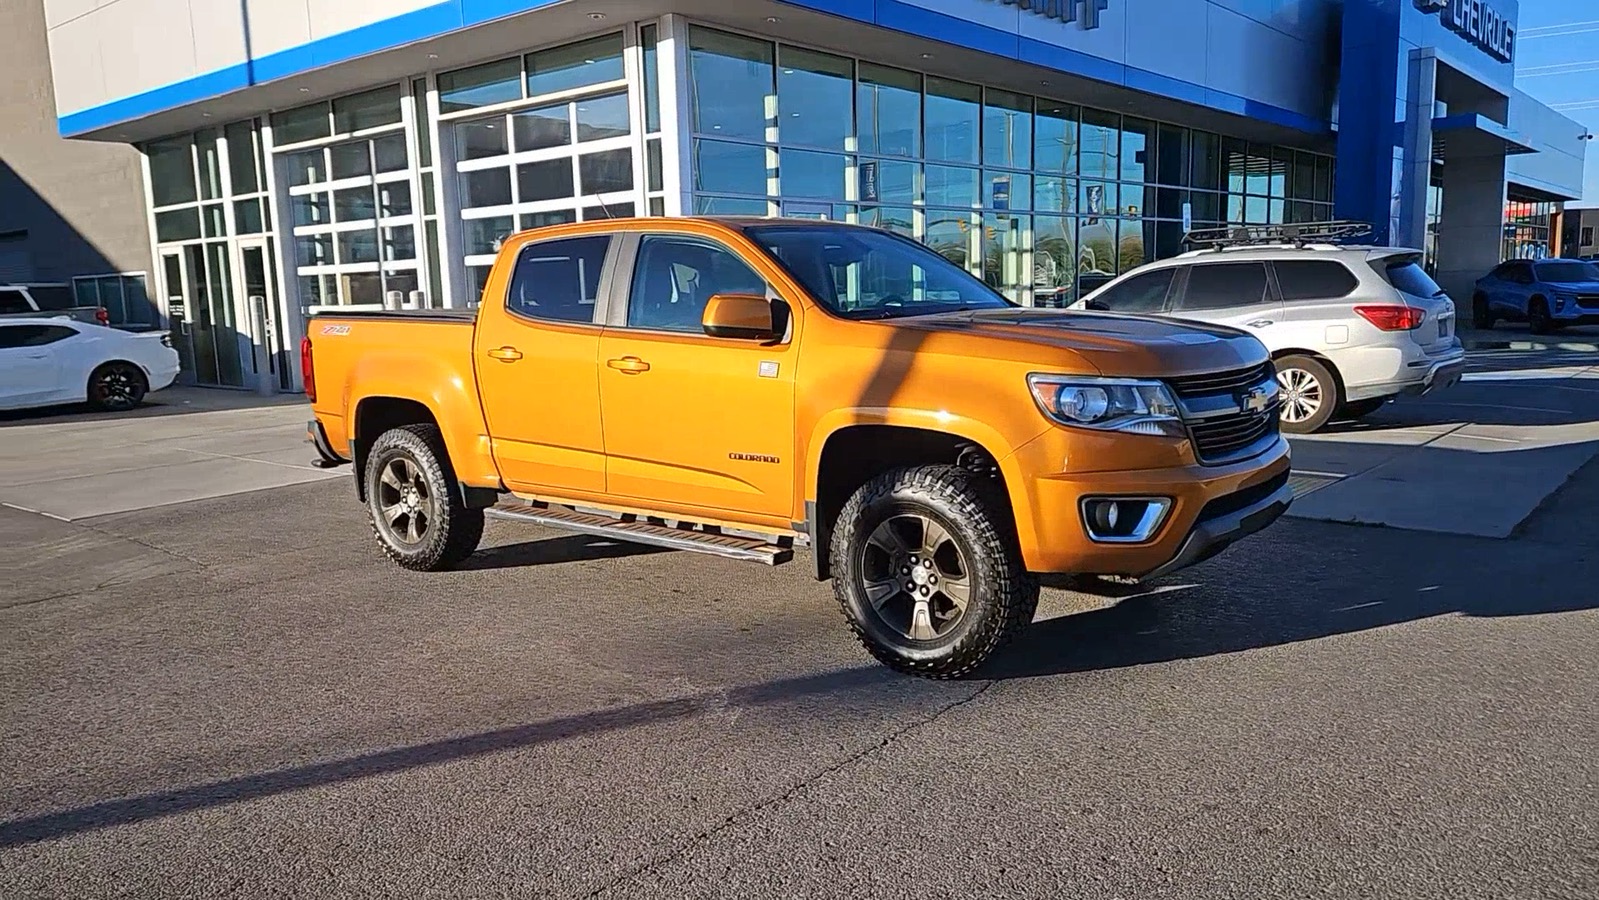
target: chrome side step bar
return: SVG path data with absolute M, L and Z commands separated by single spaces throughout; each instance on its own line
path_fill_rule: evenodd
M 492 518 L 554 527 L 585 534 L 676 550 L 702 553 L 774 566 L 792 560 L 792 545 L 772 543 L 758 539 L 721 533 L 709 525 L 703 530 L 659 524 L 662 520 L 642 521 L 632 515 L 618 518 L 553 505 L 537 504 L 514 498 L 507 498 L 484 512 Z

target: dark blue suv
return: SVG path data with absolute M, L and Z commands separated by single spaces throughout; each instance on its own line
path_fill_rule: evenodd
M 1534 334 L 1547 334 L 1565 325 L 1599 324 L 1599 264 L 1573 259 L 1549 259 L 1545 260 L 1512 260 L 1504 262 L 1476 282 L 1473 298 L 1473 316 L 1475 328 L 1488 329 L 1501 319 L 1528 322 Z

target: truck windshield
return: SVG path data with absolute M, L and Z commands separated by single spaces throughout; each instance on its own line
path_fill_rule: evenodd
M 1556 283 L 1593 282 L 1599 281 L 1599 266 L 1593 263 L 1575 260 L 1554 262 L 1546 262 L 1535 264 L 1538 281 Z
M 773 224 L 750 227 L 745 232 L 790 272 L 818 301 L 842 316 L 853 318 L 892 318 L 963 310 L 1004 308 L 1015 305 L 959 266 L 924 245 L 896 234 L 864 228 L 845 226 Z

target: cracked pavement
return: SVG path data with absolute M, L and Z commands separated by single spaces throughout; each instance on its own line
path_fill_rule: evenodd
M 495 523 L 469 569 L 436 576 L 399 571 L 381 559 L 344 478 L 65 523 L 0 507 L 0 706 L 0 894 L 9 897 L 747 897 L 758 891 L 797 897 L 1592 897 L 1599 893 L 1599 601 L 1592 502 L 1599 498 L 1599 464 L 1589 464 L 1512 539 L 1499 540 L 1286 520 L 1209 563 L 1148 586 L 1047 590 L 1035 627 L 981 680 L 933 684 L 877 668 L 849 639 L 828 588 L 797 564 L 773 570 Z

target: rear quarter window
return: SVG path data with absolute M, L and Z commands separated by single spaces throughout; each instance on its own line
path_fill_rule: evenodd
M 1414 259 L 1401 259 L 1384 262 L 1380 260 L 1373 264 L 1377 272 L 1397 290 L 1419 297 L 1428 298 L 1442 295 L 1443 291 L 1437 284 Z
M 1282 297 L 1285 301 L 1338 298 L 1346 296 L 1354 291 L 1358 285 L 1358 280 L 1346 266 L 1339 262 L 1331 260 L 1288 260 L 1274 263 Z

